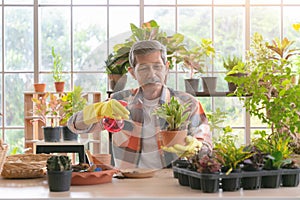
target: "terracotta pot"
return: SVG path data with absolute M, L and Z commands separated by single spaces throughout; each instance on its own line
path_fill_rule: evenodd
M 64 88 L 65 82 L 54 82 L 55 86 L 56 92 L 64 92 Z
M 34 83 L 34 88 L 35 92 L 44 92 L 46 87 L 46 84 L 44 83 Z
M 162 141 L 162 145 L 169 147 L 174 145 L 177 144 L 185 145 L 185 139 L 187 135 L 187 130 L 177 131 L 169 131 L 161 130 L 159 133 L 161 137 Z

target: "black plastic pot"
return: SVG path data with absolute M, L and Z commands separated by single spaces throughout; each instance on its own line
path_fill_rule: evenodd
M 59 142 L 61 138 L 61 130 L 62 130 L 60 126 L 58 127 L 42 127 L 43 129 L 44 137 L 44 141 L 47 142 Z
M 49 190 L 52 192 L 61 192 L 68 191 L 70 190 L 72 174 L 72 170 L 68 170 L 70 171 L 47 171 L 48 180 Z
M 261 170 L 257 170 L 255 171 L 245 171 L 241 172 L 243 173 L 241 181 L 241 187 L 245 190 L 253 190 L 260 189 L 261 185 Z
M 189 164 L 190 163 L 186 160 L 176 159 L 178 160 L 173 161 L 172 163 L 172 167 L 185 168 L 187 168 Z M 173 176 L 174 178 L 178 178 L 178 172 L 174 170 L 173 171 Z
M 276 188 L 280 187 L 281 181 L 281 170 L 264 170 L 262 171 L 266 173 L 262 173 L 261 188 Z
M 299 177 L 300 169 L 282 169 L 282 178 L 281 176 L 282 180 L 282 186 L 285 187 L 297 187 L 299 184 Z

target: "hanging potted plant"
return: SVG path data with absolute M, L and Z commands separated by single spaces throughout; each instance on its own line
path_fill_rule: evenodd
M 74 90 L 67 93 L 61 96 L 61 103 L 62 107 L 60 113 L 61 118 L 60 123 L 61 126 L 62 124 L 62 130 L 63 140 L 77 140 L 78 136 L 78 134 L 76 134 L 69 130 L 69 129 L 66 125 L 67 122 L 70 117 L 75 113 L 82 110 L 87 103 L 87 100 L 83 97 L 82 96 L 82 91 L 83 89 L 79 86 L 74 86 Z
M 196 78 L 195 75 L 202 73 L 204 73 L 206 68 L 206 73 L 208 73 L 207 66 L 207 62 L 208 58 L 211 58 L 215 56 L 215 50 L 212 44 L 212 40 L 203 38 L 201 41 L 200 45 L 198 45 L 184 51 L 180 51 L 179 53 L 183 58 L 183 62 L 181 63 L 183 67 L 189 69 L 190 73 L 190 77 L 187 79 L 185 79 L 185 84 L 186 92 L 193 94 L 198 91 L 199 82 L 199 78 Z M 203 87 L 203 89 L 205 93 L 211 93 L 215 92 L 216 86 L 216 82 L 217 78 L 215 77 L 202 77 L 203 83 L 202 81 Z
M 63 69 L 62 58 L 60 54 L 59 53 L 55 53 L 54 47 L 52 47 L 53 66 L 53 68 L 52 73 L 55 86 L 56 92 L 63 92 L 64 90 L 65 81 L 63 79 L 63 72 L 62 74 Z
M 32 112 L 35 117 L 38 117 L 35 119 L 33 119 L 33 121 L 37 120 L 41 121 L 44 125 L 45 126 L 42 126 L 44 137 L 45 142 L 56 142 L 60 141 L 61 133 L 61 127 L 59 126 L 60 116 L 60 111 L 62 108 L 61 101 L 54 94 L 47 92 L 42 96 L 38 98 L 32 98 L 32 102 L 34 102 L 34 107 Z
M 189 113 L 188 109 L 189 105 L 188 103 L 179 102 L 178 98 L 177 100 L 174 96 L 170 98 L 170 102 L 167 102 L 163 104 L 155 110 L 152 114 L 156 115 L 166 121 L 166 126 L 165 130 L 161 130 L 159 133 L 161 137 L 162 141 L 163 146 L 172 146 L 175 144 L 185 144 L 185 139 L 187 135 L 187 126 L 189 123 L 188 119 Z
M 54 155 L 49 158 L 48 158 L 46 166 L 47 170 L 47 174 L 48 180 L 49 190 L 52 192 L 58 192 L 69 191 L 71 183 L 72 175 L 72 167 L 71 160 L 68 156 L 62 155 Z

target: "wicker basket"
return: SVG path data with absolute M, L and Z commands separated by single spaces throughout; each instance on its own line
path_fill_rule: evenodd
M 7 151 L 8 151 L 8 146 L 7 144 L 3 144 L 0 142 L 1 143 L 0 146 L 0 173 L 1 173 L 3 165 L 4 165 L 5 160 Z
M 15 155 L 7 156 L 1 173 L 1 176 L 5 178 L 35 178 L 42 177 L 46 175 L 46 162 L 48 158 L 52 156 L 51 154 L 18 154 L 20 155 Z

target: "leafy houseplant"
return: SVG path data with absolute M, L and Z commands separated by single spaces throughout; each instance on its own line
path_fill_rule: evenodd
M 184 144 L 185 142 L 185 138 L 187 135 L 187 126 L 189 122 L 188 119 L 189 113 L 188 109 L 189 107 L 189 103 L 183 103 L 183 104 L 173 96 L 172 98 L 171 96 L 170 102 L 167 102 L 163 104 L 155 110 L 154 110 L 152 114 L 156 115 L 161 118 L 165 120 L 167 125 L 166 130 L 161 130 L 160 133 L 162 137 L 163 143 L 166 146 L 171 146 L 177 143 L 180 144 Z M 176 138 L 180 139 L 179 140 L 179 141 L 172 140 Z
M 185 79 L 185 84 L 186 90 L 188 93 L 192 93 L 192 94 L 198 91 L 199 79 L 195 78 L 195 74 L 204 73 L 205 71 L 205 67 L 207 68 L 206 63 L 207 65 L 207 59 L 215 56 L 215 50 L 213 46 L 212 40 L 203 38 L 201 41 L 200 45 L 198 45 L 194 46 L 189 49 L 187 48 L 179 53 L 183 58 L 182 66 L 190 71 L 190 75 L 189 79 Z M 204 90 L 208 92 L 208 89 L 205 81 L 203 81 Z M 207 79 L 212 79 L 216 81 L 216 78 L 211 77 Z M 216 85 L 214 83 L 214 89 Z
M 59 126 L 60 114 L 60 113 L 62 109 L 61 101 L 58 97 L 51 93 L 48 92 L 38 98 L 32 98 L 32 102 L 34 102 L 33 115 L 38 117 L 37 119 L 33 119 L 33 121 L 37 121 L 36 120 L 40 121 L 45 125 L 41 128 L 43 128 L 44 136 L 45 141 L 50 142 L 56 142 L 60 140 L 60 135 L 61 127 Z
M 227 57 L 223 58 L 223 66 L 227 71 L 227 73 L 225 77 L 225 80 L 227 80 L 227 76 L 233 76 L 237 77 L 244 76 L 247 74 L 240 72 L 245 70 L 245 62 L 244 64 L 241 56 L 231 55 L 233 56 L 229 55 Z M 228 82 L 228 84 L 229 92 L 233 92 L 235 91 L 237 86 L 233 83 L 232 82 Z
M 69 118 L 75 113 L 82 110 L 87 103 L 87 100 L 83 97 L 82 96 L 82 91 L 83 89 L 79 86 L 74 86 L 74 90 L 69 92 L 61 97 L 61 102 L 62 108 L 60 124 L 63 125 L 62 129 L 63 139 L 66 140 L 77 140 L 78 136 L 79 135 L 74 133 L 65 125 Z
M 291 46 L 295 43 L 285 38 L 281 40 L 277 39 L 273 39 L 271 43 L 264 41 L 263 36 L 257 33 L 252 37 L 251 46 L 251 50 L 247 52 L 246 67 L 247 76 L 238 78 L 234 77 L 227 77 L 229 82 L 233 82 L 238 85 L 238 86 L 234 94 L 244 101 L 244 105 L 246 109 L 252 116 L 256 116 L 264 123 L 270 126 L 272 133 L 282 134 L 287 133 L 291 135 L 295 140 L 289 140 L 294 147 L 294 152 L 300 152 L 300 143 L 297 134 L 300 130 L 300 126 L 299 122 L 300 118 L 300 105 L 299 101 L 300 95 L 300 85 L 294 82 L 295 76 L 299 75 L 293 64 L 294 60 L 299 57 L 299 51 Z M 250 96 L 248 98 L 244 98 L 245 94 Z
M 226 175 L 230 173 L 234 170 L 239 170 L 240 168 L 240 164 L 246 159 L 252 156 L 252 153 L 244 150 L 244 145 L 239 146 L 236 144 L 237 140 L 237 136 L 231 134 L 229 133 L 233 130 L 228 126 L 223 129 L 224 131 L 223 135 L 219 136 L 219 138 L 215 141 L 214 142 L 214 148 L 217 159 L 222 165 L 222 171 L 226 171 Z
M 53 59 L 53 68 L 52 73 L 55 86 L 57 92 L 62 92 L 64 91 L 64 87 L 63 72 L 62 74 L 63 69 L 62 58 L 60 54 L 59 53 L 55 53 L 55 50 L 53 46 L 51 51 Z
M 62 155 L 54 155 L 49 158 L 48 158 L 46 166 L 47 168 L 48 182 L 50 191 L 57 192 L 67 191 L 70 189 L 72 174 L 72 167 L 71 160 L 68 156 Z

